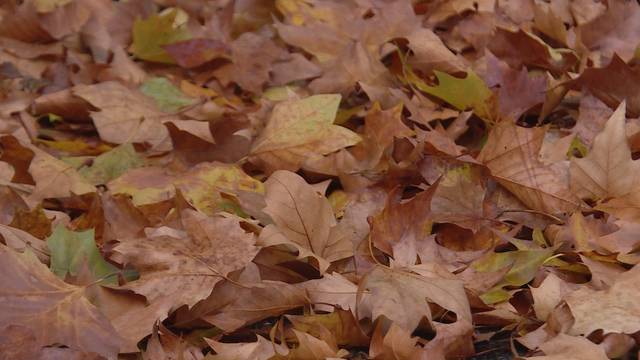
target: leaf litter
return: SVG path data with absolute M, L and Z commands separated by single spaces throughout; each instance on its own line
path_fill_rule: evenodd
M 11 0 L 0 3 L 0 300 L 0 359 L 449 359 L 509 356 L 537 359 L 605 359 L 638 356 L 640 185 L 637 180 L 640 145 L 640 5 L 635 1 L 283 0 L 174 0 Z

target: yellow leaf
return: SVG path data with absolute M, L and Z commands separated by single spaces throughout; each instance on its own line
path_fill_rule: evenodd
M 132 51 L 135 56 L 144 60 L 170 64 L 174 64 L 175 60 L 163 49 L 163 45 L 168 45 L 173 43 L 190 39 L 191 36 L 188 30 L 180 20 L 181 14 L 176 8 L 158 15 L 153 15 L 144 20 L 137 19 L 134 23 L 132 31 L 133 37 Z

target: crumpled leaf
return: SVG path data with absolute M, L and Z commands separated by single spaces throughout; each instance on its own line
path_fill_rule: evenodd
M 297 170 L 306 158 L 312 155 L 324 155 L 355 144 L 360 141 L 360 137 L 346 128 L 333 124 L 340 99 L 340 95 L 317 95 L 299 100 L 289 100 L 276 105 L 265 127 L 252 146 L 250 154 L 254 160 L 264 163 L 270 169 L 279 168 L 293 171 Z
M 51 271 L 63 280 L 68 276 L 77 276 L 82 267 L 85 263 L 94 279 L 106 283 L 117 284 L 118 280 L 117 276 L 119 271 L 115 266 L 105 261 L 95 243 L 93 229 L 80 232 L 70 231 L 63 225 L 58 225 L 47 239 L 47 245 L 51 253 Z
M 32 201 L 39 201 L 45 198 L 54 198 L 85 194 L 95 192 L 96 188 L 92 185 L 70 165 L 62 161 L 35 147 L 30 147 L 35 155 L 29 166 L 29 172 L 36 183 L 35 189 L 29 198 Z
M 131 143 L 148 143 L 158 152 L 171 150 L 172 146 L 168 131 L 162 123 L 166 121 L 178 120 L 177 117 L 159 111 L 151 99 L 136 91 L 131 90 L 119 82 L 108 81 L 93 85 L 80 85 L 73 88 L 73 94 L 87 101 L 100 110 L 91 112 L 91 117 L 102 140 L 118 144 Z
M 263 337 L 258 335 L 256 342 L 244 343 L 224 343 L 209 339 L 204 338 L 207 343 L 216 353 L 215 355 L 210 354 L 204 359 L 209 360 L 243 360 L 247 359 L 264 360 L 270 359 L 277 354 L 285 354 L 289 351 L 281 345 L 275 344 Z
M 32 331 L 39 347 L 57 343 L 65 345 L 73 349 L 97 353 L 108 358 L 117 358 L 120 340 L 117 334 L 105 316 L 84 297 L 85 288 L 67 284 L 58 278 L 31 253 L 19 254 L 0 244 L 0 295 L 4 300 L 4 310 L 0 315 L 0 328 L 10 325 L 24 326 Z

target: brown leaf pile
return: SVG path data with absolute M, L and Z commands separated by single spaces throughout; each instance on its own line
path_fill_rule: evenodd
M 640 159 L 640 6 L 636 1 L 610 0 L 211 0 L 4 0 L 0 6 L 0 359 L 449 359 L 471 357 L 487 345 L 535 359 L 605 359 L 636 355 L 640 347 Z

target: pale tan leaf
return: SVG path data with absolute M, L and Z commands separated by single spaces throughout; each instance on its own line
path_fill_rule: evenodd
M 608 358 L 602 348 L 585 338 L 566 335 L 561 333 L 552 339 L 541 345 L 540 348 L 546 355 L 540 356 L 529 357 L 525 359 L 542 360 L 607 360 Z
M 618 276 L 614 284 L 608 290 L 593 290 L 587 287 L 583 287 L 568 295 L 565 299 L 576 321 L 570 330 L 570 334 L 577 335 L 587 335 L 596 330 L 602 329 L 605 334 L 611 332 L 632 334 L 640 330 L 640 303 L 634 300 L 640 296 L 640 267 L 636 266 L 630 270 Z
M 604 129 L 595 137 L 592 149 L 585 158 L 577 159 L 573 157 L 570 169 L 571 185 L 576 195 L 585 198 L 590 198 L 594 200 L 610 197 L 621 197 L 632 191 L 637 183 L 637 178 L 640 171 L 640 162 L 632 161 L 630 147 L 627 142 L 625 127 L 625 102 L 623 101 L 609 119 L 605 125 Z
M 340 95 L 316 95 L 300 100 L 289 100 L 276 105 L 265 127 L 253 144 L 250 155 L 257 161 L 265 163 L 269 169 L 278 169 L 298 170 L 303 161 L 311 155 L 324 155 L 355 144 L 360 141 L 360 137 L 346 128 L 333 124 L 338 106 L 340 102 Z
M 335 261 L 351 256 L 353 252 L 351 242 L 344 237 L 330 238 L 331 229 L 337 224 L 329 201 L 302 178 L 294 173 L 287 171 L 276 171 L 265 183 L 266 192 L 265 199 L 267 206 L 263 211 L 272 217 L 274 223 L 263 230 L 260 237 L 262 245 L 275 245 L 279 243 L 293 243 L 297 248 L 307 250 L 311 256 L 316 257 L 321 264 L 321 272 L 325 271 L 329 262 Z M 306 256 L 301 251 L 300 256 Z
M 145 96 L 141 93 L 128 88 L 119 82 L 109 81 L 93 85 L 78 85 L 72 89 L 73 94 L 87 101 L 100 111 L 92 111 L 91 116 L 102 140 L 118 144 L 129 143 L 147 143 L 151 145 L 153 150 L 159 152 L 171 150 L 172 146 L 168 131 L 163 123 L 167 121 L 180 120 L 177 116 L 164 113 L 157 109 L 152 99 Z

